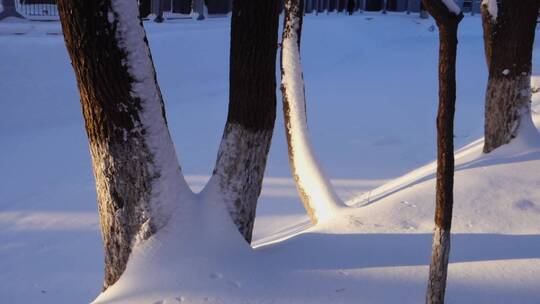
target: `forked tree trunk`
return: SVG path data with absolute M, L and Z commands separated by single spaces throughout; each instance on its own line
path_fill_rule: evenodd
M 530 83 L 532 54 L 536 24 L 540 1 L 536 0 L 501 0 L 498 5 L 496 0 L 491 0 L 482 4 L 482 15 L 485 50 L 489 73 L 485 105 L 485 133 L 484 152 L 488 153 L 500 146 L 508 143 L 519 134 L 522 125 L 532 125 L 531 111 L 530 107 L 531 99 L 531 92 Z
M 303 0 L 285 0 L 285 14 L 282 41 L 281 64 L 282 85 L 281 85 L 284 114 L 284 119 L 288 148 L 290 168 L 300 197 L 309 216 L 313 223 L 330 218 L 343 204 L 336 194 L 331 184 L 324 174 L 317 161 L 310 142 L 307 128 L 305 90 L 300 57 L 300 45 L 303 15 Z
M 182 176 L 167 126 L 161 93 L 156 81 L 156 75 L 142 24 L 138 16 L 137 1 L 107 0 L 79 1 L 59 0 L 58 7 L 65 40 L 77 80 L 95 176 L 102 235 L 105 249 L 105 272 L 104 289 L 116 282 L 125 269 L 131 250 L 136 243 L 145 240 L 168 222 L 171 213 L 189 190 Z
M 436 192 L 435 227 L 433 238 L 432 253 L 426 299 L 426 303 L 444 303 L 448 264 L 450 249 L 450 236 L 453 202 L 454 164 L 454 149 L 453 136 L 456 90 L 455 70 L 458 26 L 463 16 L 462 12 L 457 13 L 446 6 L 442 0 L 423 0 L 424 5 L 428 11 L 435 19 L 439 30 L 439 102 L 437 120 L 437 169 Z
M 230 71 L 229 105 L 228 116 L 215 167 L 210 185 L 216 184 L 229 211 L 233 220 L 246 241 L 251 242 L 257 202 L 260 192 L 275 121 L 276 109 L 276 84 L 275 71 L 279 10 L 279 0 L 234 0 L 231 25 Z
M 17 12 L 15 2 L 15 0 L 0 0 L 0 5 L 1 3 L 3 7 L 3 11 L 0 14 L 0 20 L 10 17 L 23 18 L 23 16 Z

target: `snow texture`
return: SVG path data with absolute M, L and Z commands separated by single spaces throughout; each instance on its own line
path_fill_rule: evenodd
M 497 0 L 482 0 L 482 1 L 481 5 L 486 6 L 490 16 L 491 16 L 492 22 L 496 23 L 498 15 L 498 7 Z
M 414 304 L 424 302 L 433 234 L 436 140 L 438 34 L 427 30 L 433 22 L 404 14 L 365 13 L 360 15 L 306 15 L 302 38 L 302 60 L 309 105 L 310 140 L 337 193 L 348 203 L 359 202 L 358 208 L 350 208 L 319 227 L 311 227 L 290 176 L 282 118 L 278 116 L 255 225 L 254 249 L 248 247 L 236 231 L 214 190 L 182 202 L 182 208 L 171 211 L 171 224 L 135 248 L 125 276 L 97 300 L 108 303 L 393 303 Z M 100 292 L 103 276 L 103 252 L 99 229 L 94 182 L 77 88 L 58 22 L 37 23 L 12 19 L 0 22 L 0 101 L 2 107 L 0 133 L 0 302 L 13 304 L 42 303 L 66 304 L 91 302 Z M 456 156 L 455 198 L 447 294 L 447 303 L 538 304 L 538 283 L 540 279 L 540 190 L 538 183 L 540 152 L 536 127 L 540 126 L 540 94 L 532 93 L 532 120 L 521 122 L 518 138 L 487 155 L 482 154 L 484 96 L 487 78 L 480 17 L 466 16 L 460 24 L 457 70 L 457 98 L 455 128 Z M 168 123 L 178 151 L 183 155 L 187 183 L 197 192 L 209 181 L 227 113 L 229 18 L 211 18 L 204 22 L 182 19 L 161 24 L 145 23 L 160 81 L 167 102 Z M 538 58 L 539 48 L 534 48 L 532 88 L 540 87 Z

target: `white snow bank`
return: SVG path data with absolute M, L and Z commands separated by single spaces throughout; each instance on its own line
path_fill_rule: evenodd
M 233 225 L 220 215 L 220 204 L 212 205 L 212 195 L 190 205 L 189 218 L 177 213 L 173 218 L 177 226 L 168 227 L 137 249 L 120 281 L 96 299 L 95 303 L 166 303 L 170 302 L 205 303 L 359 303 L 418 303 L 424 299 L 433 226 L 435 176 L 426 179 L 410 176 L 410 186 L 365 207 L 345 209 L 338 217 L 316 228 L 309 228 L 291 238 L 260 245 L 253 251 L 235 237 Z M 488 155 L 481 154 L 481 145 L 473 145 L 466 149 L 472 157 L 457 161 L 452 244 L 446 301 L 463 302 L 509 303 L 518 299 L 520 303 L 535 303 L 537 299 L 537 283 L 540 278 L 540 229 L 537 224 L 540 219 L 540 195 L 534 178 L 540 168 L 540 145 L 516 141 Z

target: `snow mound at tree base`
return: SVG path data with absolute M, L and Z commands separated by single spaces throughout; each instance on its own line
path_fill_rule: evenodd
M 365 206 L 346 209 L 326 224 L 308 228 L 296 236 L 270 244 L 260 243 L 256 249 L 251 249 L 236 232 L 217 196 L 210 191 L 177 211 L 170 225 L 147 242 L 137 247 L 122 278 L 96 299 L 94 303 L 385 303 L 420 303 L 424 298 L 431 246 L 434 208 L 435 167 L 434 162 L 424 167 L 424 175 L 413 172 L 398 179 L 402 186 Z M 523 132 L 523 136 L 487 155 L 482 154 L 482 140 L 475 141 L 458 152 L 456 158 L 455 193 L 452 244 L 446 301 L 453 303 L 538 303 L 537 283 L 540 279 L 540 215 L 540 189 L 537 176 L 540 169 L 540 142 L 534 129 Z

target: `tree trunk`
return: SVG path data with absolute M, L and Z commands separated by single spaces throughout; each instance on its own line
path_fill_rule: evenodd
M 309 216 L 313 223 L 330 218 L 334 215 L 336 211 L 343 205 L 336 194 L 331 184 L 324 174 L 315 157 L 308 135 L 306 112 L 306 104 L 300 56 L 300 45 L 303 15 L 303 0 L 285 0 L 285 9 L 284 26 L 282 40 L 281 65 L 282 85 L 281 85 L 284 114 L 284 120 L 287 138 L 290 168 L 300 197 Z
M 257 202 L 260 193 L 275 121 L 276 109 L 276 85 L 275 72 L 279 10 L 279 0 L 234 0 L 231 25 L 229 108 L 227 120 L 210 185 L 216 184 L 220 192 L 233 220 L 246 241 L 251 242 Z
M 531 92 L 530 83 L 532 54 L 536 24 L 540 1 L 534 0 L 503 0 L 497 5 L 497 1 L 482 3 L 482 21 L 484 32 L 484 40 L 486 59 L 489 72 L 485 106 L 485 132 L 484 152 L 488 153 L 500 146 L 508 143 L 519 134 L 522 125 L 532 125 L 531 111 L 530 107 L 531 99 Z M 488 5 L 495 6 L 490 9 L 496 16 L 491 15 Z
M 166 0 L 153 0 L 155 1 L 154 6 L 156 17 L 154 20 L 154 22 L 159 23 L 161 23 L 165 21 L 164 12 L 164 1 Z
M 205 7 L 204 0 L 192 0 L 192 13 L 196 14 L 197 15 L 196 18 L 198 20 L 204 20 L 205 18 Z
M 25 18 L 20 14 L 18 13 L 16 9 L 15 0 L 1 0 L 0 2 L 1 2 L 3 7 L 3 11 L 1 12 L 0 13 L 0 20 L 10 17 Z
M 442 0 L 423 0 L 424 5 L 430 14 L 435 18 L 439 31 L 439 103 L 437 119 L 437 169 L 436 192 L 435 227 L 433 238 L 432 256 L 429 273 L 429 278 L 426 299 L 426 303 L 444 303 L 448 263 L 450 248 L 450 235 L 453 203 L 454 153 L 453 133 L 456 93 L 455 66 L 456 58 L 458 25 L 463 17 L 462 13 L 457 14 L 444 4 Z
M 104 289 L 116 282 L 124 271 L 133 246 L 138 242 L 144 241 L 167 223 L 171 214 L 186 193 L 191 193 L 183 178 L 166 122 L 164 107 L 144 29 L 138 15 L 137 1 L 111 0 L 77 1 L 59 0 L 58 7 L 65 40 L 77 80 L 95 176 L 102 235 L 105 249 L 105 272 Z

